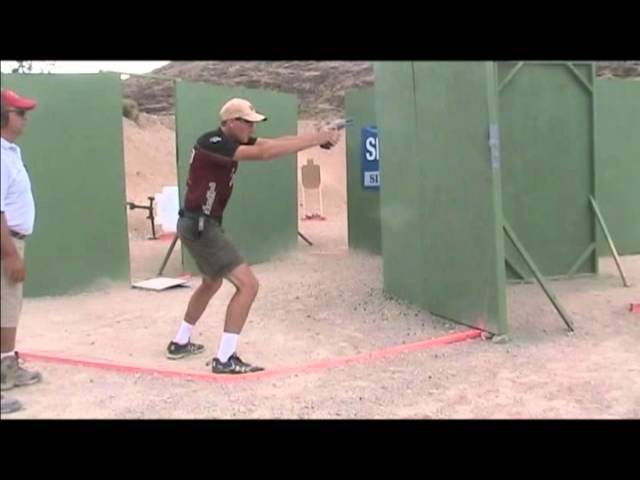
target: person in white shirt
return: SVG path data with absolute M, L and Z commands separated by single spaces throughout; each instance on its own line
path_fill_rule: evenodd
M 37 101 L 19 96 L 13 90 L 1 89 L 1 179 L 0 199 L 1 223 L 0 227 L 1 255 L 0 262 L 1 292 L 1 339 L 0 343 L 1 351 L 1 391 L 40 382 L 43 378 L 39 372 L 27 370 L 21 366 L 15 349 L 17 328 L 22 306 L 23 286 L 26 276 L 24 261 L 25 240 L 33 231 L 35 219 L 35 204 L 31 189 L 31 184 L 21 156 L 21 149 L 14 143 L 26 127 L 27 113 L 36 107 Z M 20 401 L 1 395 L 1 414 L 19 411 L 22 407 Z

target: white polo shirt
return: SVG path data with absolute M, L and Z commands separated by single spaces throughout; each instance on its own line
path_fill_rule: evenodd
M 31 185 L 29 177 L 22 160 L 20 148 L 15 144 L 1 138 L 1 156 L 0 209 L 5 215 L 9 229 L 22 234 L 29 235 L 33 232 L 35 217 L 35 204 L 31 189 Z

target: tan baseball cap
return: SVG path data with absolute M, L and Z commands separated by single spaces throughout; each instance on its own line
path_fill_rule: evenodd
M 254 106 L 247 100 L 239 98 L 233 98 L 224 104 L 220 111 L 220 117 L 222 121 L 240 118 L 252 122 L 259 122 L 266 121 L 267 117 L 257 112 Z

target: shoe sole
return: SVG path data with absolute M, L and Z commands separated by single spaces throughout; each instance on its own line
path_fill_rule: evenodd
M 243 372 L 231 371 L 218 371 L 212 370 L 212 373 L 218 375 L 244 375 L 249 374 L 256 373 L 266 370 L 263 368 L 252 371 Z
M 21 410 L 22 410 L 22 406 L 17 406 L 19 407 L 9 408 L 8 408 L 0 410 L 0 413 L 4 415 L 5 414 L 9 414 L 17 412 Z
M 4 392 L 4 391 L 8 391 L 13 389 L 14 388 L 29 386 L 39 383 L 42 381 L 42 377 L 38 377 L 38 378 L 31 380 L 31 381 L 18 383 L 18 382 L 11 384 L 5 384 L 1 386 L 0 390 Z
M 170 360 L 177 360 L 185 358 L 185 357 L 194 356 L 200 355 L 205 352 L 205 349 L 202 350 L 197 352 L 193 352 L 180 354 L 172 354 L 168 353 L 166 354 L 166 358 Z
M 15 384 L 15 387 L 19 387 L 30 386 L 41 382 L 42 381 L 42 377 L 38 377 L 37 379 L 32 380 L 28 382 L 18 383 Z

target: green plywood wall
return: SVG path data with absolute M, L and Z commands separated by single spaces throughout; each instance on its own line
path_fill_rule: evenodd
M 376 62 L 375 103 L 381 150 L 381 215 L 385 289 L 391 294 L 422 307 L 437 315 L 462 323 L 498 332 L 506 332 L 504 252 L 500 203 L 500 170 L 492 161 L 489 149 L 489 129 L 498 122 L 493 65 L 483 62 Z
M 608 227 L 620 254 L 640 254 L 640 81 L 616 79 L 598 79 L 596 83 L 596 116 L 597 138 L 596 144 L 597 174 L 596 197 Z M 601 255 L 610 255 L 605 239 L 598 229 L 598 250 Z
M 502 160 L 503 201 L 504 215 L 543 274 L 549 277 L 561 277 L 566 275 L 582 255 L 595 241 L 595 223 L 588 197 L 594 193 L 594 173 L 593 68 L 592 64 L 526 63 L 520 66 L 513 63 L 498 63 L 498 70 Z M 531 274 L 518 253 L 509 243 L 506 250 L 509 263 L 528 278 Z M 576 274 L 592 274 L 597 272 L 597 257 L 593 252 L 576 270 Z M 511 277 L 517 277 L 510 268 Z
M 350 248 L 366 250 L 376 254 L 381 254 L 380 198 L 378 190 L 367 189 L 363 188 L 361 160 L 361 131 L 364 126 L 376 126 L 374 88 L 369 88 L 346 93 L 346 117 L 354 120 L 352 125 L 346 130 L 347 152 L 347 187 L 348 209 L 348 232 Z
M 19 94 L 36 98 L 39 102 L 38 108 L 30 114 L 25 134 L 18 140 L 31 179 L 36 205 L 36 222 L 34 234 L 27 242 L 26 261 L 28 275 L 25 285 L 25 296 L 58 295 L 90 288 L 102 281 L 129 281 L 129 252 L 127 228 L 122 131 L 122 103 L 121 82 L 118 75 L 75 75 L 29 74 L 29 75 L 2 75 L 2 87 L 15 89 Z

